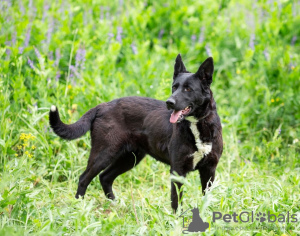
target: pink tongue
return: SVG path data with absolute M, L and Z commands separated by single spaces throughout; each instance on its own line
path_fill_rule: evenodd
M 175 111 L 175 109 L 171 115 L 170 120 L 171 123 L 176 123 L 179 117 L 182 113 L 182 110 L 178 111 Z

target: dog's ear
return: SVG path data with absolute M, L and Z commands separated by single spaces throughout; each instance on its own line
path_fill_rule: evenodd
M 175 61 L 174 69 L 174 73 L 173 78 L 175 78 L 179 73 L 183 73 L 187 72 L 186 68 L 183 62 L 180 54 L 178 54 Z
M 212 82 L 212 77 L 214 70 L 213 58 L 211 57 L 209 57 L 202 63 L 198 70 L 195 74 L 201 81 L 206 83 L 209 86 Z

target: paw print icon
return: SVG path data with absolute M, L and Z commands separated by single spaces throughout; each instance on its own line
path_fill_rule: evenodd
M 260 212 L 255 215 L 257 216 L 256 219 L 257 221 L 262 222 L 266 221 L 266 217 L 265 219 L 266 214 L 264 213 L 263 213 Z

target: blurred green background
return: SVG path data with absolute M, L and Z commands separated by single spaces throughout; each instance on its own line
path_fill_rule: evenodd
M 202 217 L 211 224 L 211 211 L 236 212 L 244 210 L 298 213 L 300 218 L 299 194 L 300 174 L 299 146 L 300 132 L 300 76 L 300 1 L 249 1 L 245 0 L 197 1 L 186 0 L 182 1 L 97 1 L 1 0 L 0 6 L 0 210 L 0 233 L 5 235 L 34 233 L 38 235 L 82 235 L 91 233 L 106 235 L 181 235 L 182 225 L 181 219 L 171 213 L 169 194 L 170 183 L 169 167 L 147 158 L 136 168 L 118 178 L 114 185 L 118 200 L 114 204 L 104 198 L 99 182 L 96 178 L 88 189 L 86 198 L 82 201 L 74 199 L 78 177 L 85 167 L 90 146 L 88 134 L 79 140 L 68 142 L 61 140 L 51 132 L 48 122 L 49 107 L 53 104 L 58 105 L 63 120 L 68 123 L 74 122 L 90 108 L 119 97 L 136 95 L 165 100 L 170 94 L 174 61 L 177 54 L 181 54 L 188 70 L 194 72 L 208 56 L 214 57 L 215 69 L 212 87 L 223 127 L 224 153 L 218 166 L 215 186 L 205 198 L 201 196 L 199 178 L 195 172 L 187 178 L 183 204 L 183 210 L 198 205 Z M 281 225 L 254 222 L 250 231 L 223 231 L 215 229 L 212 223 L 206 235 L 227 235 L 253 233 L 273 235 L 300 235 L 299 225 L 288 223 Z M 262 224 L 267 227 L 262 230 L 255 230 Z

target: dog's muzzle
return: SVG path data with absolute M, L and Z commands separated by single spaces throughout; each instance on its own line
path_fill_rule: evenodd
M 170 98 L 166 101 L 167 107 L 168 110 L 173 109 L 174 109 L 175 104 L 175 100 L 172 98 Z

